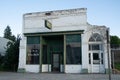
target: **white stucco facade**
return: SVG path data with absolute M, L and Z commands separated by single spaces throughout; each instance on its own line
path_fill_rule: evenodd
M 28 13 L 23 15 L 23 35 L 22 39 L 20 43 L 20 47 L 19 62 L 18 71 L 35 72 L 35 73 L 44 72 L 52 72 L 52 64 L 43 64 L 42 61 L 42 51 L 44 50 L 41 50 L 42 45 L 40 41 L 40 51 L 39 56 L 40 54 L 39 61 L 40 61 L 39 64 L 27 64 L 26 60 L 27 58 L 27 37 L 30 36 L 36 36 L 36 35 L 46 39 L 47 40 L 46 36 L 53 35 L 63 35 L 63 49 L 64 47 L 63 54 L 63 64 L 60 64 L 60 71 L 58 72 L 71 73 L 106 73 L 108 69 L 108 52 L 110 52 L 107 44 L 107 35 L 106 31 L 109 29 L 105 26 L 92 25 L 87 22 L 87 9 L 85 8 L 80 8 L 76 9 L 61 10 L 53 11 L 40 12 L 32 13 Z M 66 61 L 66 52 L 67 54 L 66 47 L 66 41 L 65 43 L 66 38 L 64 37 L 68 34 L 80 34 L 81 36 L 81 64 L 67 64 Z M 45 25 L 45 20 L 47 20 L 52 24 L 52 28 L 50 29 L 46 28 Z M 99 50 L 98 48 L 91 50 L 90 49 L 90 45 L 92 45 L 95 44 L 99 45 Z M 95 36 L 96 41 L 90 41 L 90 39 L 94 34 L 96 34 L 96 38 Z M 97 35 L 101 36 L 100 37 L 100 38 L 97 42 Z M 83 32 L 80 32 L 81 31 Z M 41 42 L 41 39 L 40 40 Z

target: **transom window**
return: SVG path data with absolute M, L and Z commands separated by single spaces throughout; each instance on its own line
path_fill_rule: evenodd
M 98 42 L 102 42 L 101 36 L 97 33 L 95 33 L 90 37 L 89 41 L 90 45 L 89 43 L 89 49 L 90 51 L 95 50 L 103 50 L 102 44 Z M 91 42 L 92 42 L 92 43 L 91 44 Z
M 102 41 L 101 36 L 97 33 L 95 33 L 90 37 L 89 42 L 93 42 Z
M 89 49 L 90 51 L 95 50 L 103 50 L 102 44 L 89 44 Z

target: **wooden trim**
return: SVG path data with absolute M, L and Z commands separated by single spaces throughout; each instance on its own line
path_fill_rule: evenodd
M 31 33 L 22 33 L 26 36 L 38 36 L 43 35 L 41 36 L 50 35 L 58 35 L 71 34 L 83 34 L 84 30 L 77 30 L 75 31 L 62 31 L 50 32 L 43 32 Z
M 66 69 L 66 67 L 65 69 L 66 63 L 66 35 L 64 33 L 64 74 Z

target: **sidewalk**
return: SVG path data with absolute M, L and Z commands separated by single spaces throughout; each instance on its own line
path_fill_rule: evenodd
M 0 80 L 109 80 L 108 77 L 108 75 L 106 74 L 69 74 L 59 73 L 61 74 L 57 73 L 20 73 L 6 72 L 0 72 Z M 118 74 L 114 74 L 116 75 L 112 75 L 112 79 L 110 80 L 120 80 L 120 75 Z

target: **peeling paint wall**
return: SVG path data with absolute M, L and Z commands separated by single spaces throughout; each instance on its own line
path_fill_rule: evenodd
M 34 13 L 30 13 L 24 14 L 23 19 L 23 34 L 25 33 L 36 33 L 49 32 L 66 31 L 84 30 L 83 34 L 81 34 L 82 40 L 82 65 L 66 65 L 65 68 L 67 70 L 63 71 L 65 69 L 62 69 L 62 72 L 69 73 L 89 73 L 89 60 L 88 55 L 89 51 L 88 47 L 89 43 L 89 38 L 90 38 L 92 34 L 96 33 L 100 34 L 103 41 L 104 55 L 104 62 L 105 62 L 103 66 L 104 66 L 104 70 L 107 69 L 108 69 L 108 62 L 107 45 L 107 41 L 106 30 L 109 29 L 105 26 L 92 25 L 87 22 L 87 13 L 86 15 L 87 9 L 85 8 L 78 8 L 78 9 L 60 10 L 52 11 L 40 12 Z M 20 68 L 24 69 L 23 68 L 28 72 L 39 72 L 40 70 L 40 66 L 38 65 L 31 66 L 27 65 L 26 67 L 26 42 L 27 40 L 25 36 L 23 35 L 23 39 L 21 40 L 20 47 L 19 67 L 17 68 L 21 69 Z M 45 20 L 48 20 L 52 25 L 52 29 L 49 29 L 45 27 Z M 44 70 L 49 68 L 43 65 L 41 65 L 45 68 L 42 68 L 42 70 L 43 72 L 48 70 Z M 95 70 L 97 70 L 99 69 L 95 67 Z M 64 68 L 63 66 L 62 68 Z M 35 67 L 35 71 L 34 69 Z M 101 70 L 103 70 L 102 68 Z

